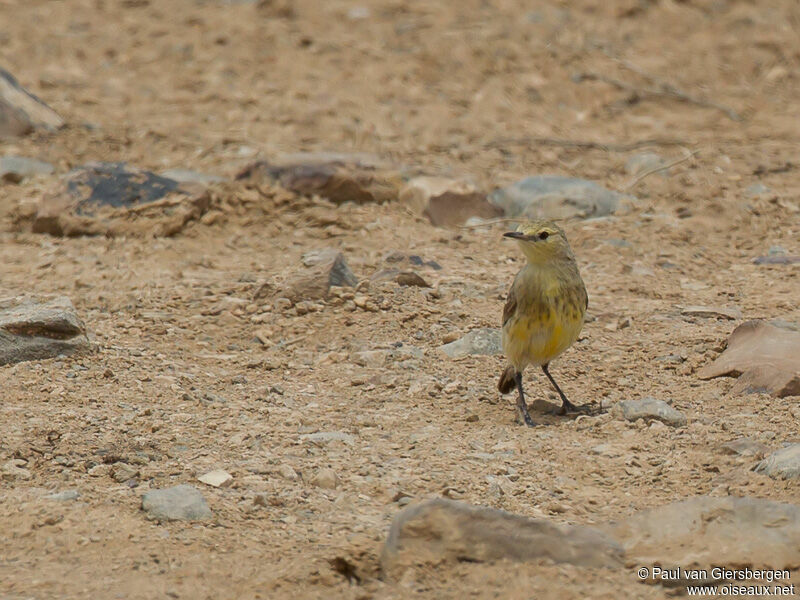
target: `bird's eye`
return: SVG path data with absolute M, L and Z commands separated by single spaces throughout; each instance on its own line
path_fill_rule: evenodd
M 549 236 L 549 232 L 545 231 L 541 231 L 538 236 L 540 240 L 546 240 Z

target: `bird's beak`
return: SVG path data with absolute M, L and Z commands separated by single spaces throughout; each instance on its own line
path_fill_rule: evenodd
M 520 240 L 525 239 L 525 235 L 520 232 L 515 231 L 511 232 L 503 233 L 503 237 Z

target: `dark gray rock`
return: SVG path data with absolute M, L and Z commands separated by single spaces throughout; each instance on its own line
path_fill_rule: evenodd
M 473 330 L 468 333 L 459 339 L 447 344 L 440 346 L 440 350 L 452 358 L 462 357 L 468 355 L 496 355 L 502 353 L 502 341 L 500 329 L 495 328 L 483 328 Z
M 658 420 L 668 425 L 675 426 L 684 426 L 687 422 L 686 416 L 672 407 L 664 401 L 652 398 L 645 398 L 643 399 L 622 401 L 614 405 L 611 410 L 613 414 L 615 414 L 628 421 L 635 421 L 639 419 L 644 419 L 648 421 Z
M 189 222 L 200 218 L 209 209 L 210 197 L 203 185 L 183 183 L 122 163 L 93 162 L 74 169 L 41 201 L 31 227 L 35 233 L 47 233 L 59 236 L 94 235 L 173 235 L 183 229 Z
M 405 569 L 415 564 L 439 563 L 443 560 L 481 562 L 506 559 L 518 562 L 535 561 L 544 559 L 586 567 L 605 567 L 620 568 L 622 564 L 622 548 L 611 538 L 593 527 L 563 525 L 540 519 L 534 519 L 490 508 L 480 507 L 444 499 L 427 500 L 403 510 L 395 517 L 381 555 L 381 564 L 384 574 L 391 578 L 399 577 Z
M 84 324 L 78 316 L 69 298 L 61 296 L 47 299 L 32 297 L 18 297 L 0 300 L 0 365 L 32 360 L 45 359 L 89 349 L 91 344 L 86 336 Z
M 161 521 L 182 520 L 207 520 L 211 518 L 212 514 L 201 492 L 191 485 L 184 484 L 168 488 L 150 490 L 142 496 L 142 508 L 147 514 L 148 518 Z
M 60 116 L 41 100 L 23 88 L 10 73 L 0 67 L 0 138 L 16 137 L 26 135 L 37 129 L 54 130 L 62 127 L 64 123 Z
M 32 176 L 53 174 L 55 168 L 49 163 L 35 159 L 16 156 L 5 156 L 0 158 L 0 180 L 7 181 L 13 183 L 20 183 L 24 178 Z
M 625 196 L 617 192 L 609 190 L 591 181 L 561 176 L 544 175 L 525 178 L 505 188 L 494 191 L 490 196 L 490 201 L 504 210 L 506 216 L 514 218 L 518 217 L 530 219 L 547 218 L 557 219 L 574 217 L 585 218 L 606 216 L 614 213 Z
M 800 443 L 796 443 L 788 446 L 769 455 L 756 466 L 755 472 L 762 473 L 774 478 L 787 479 L 795 479 L 800 478 Z

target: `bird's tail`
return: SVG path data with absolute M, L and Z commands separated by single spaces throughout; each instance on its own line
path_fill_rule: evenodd
M 515 379 L 516 375 L 516 371 L 513 366 L 509 365 L 502 373 L 498 382 L 498 390 L 503 394 L 508 394 L 515 388 L 516 384 Z

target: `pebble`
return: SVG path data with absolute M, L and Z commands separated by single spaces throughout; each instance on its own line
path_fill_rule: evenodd
M 284 479 L 291 481 L 295 481 L 299 479 L 299 475 L 289 464 L 283 464 L 278 467 L 277 471 L 280 476 Z
M 120 483 L 124 483 L 139 476 L 139 471 L 135 468 L 123 462 L 118 462 L 113 464 L 111 471 L 112 476 L 114 480 Z
M 653 398 L 645 398 L 637 400 L 628 400 L 622 401 L 614 405 L 611 410 L 612 413 L 628 421 L 636 421 L 643 418 L 645 421 L 658 420 L 670 426 L 680 427 L 687 424 L 687 417 L 672 407 L 664 401 Z
M 499 329 L 495 328 L 482 328 L 472 330 L 464 336 L 457 340 L 439 347 L 444 353 L 452 358 L 456 358 L 469 355 L 496 355 L 501 353 L 501 334 Z
M 327 467 L 319 470 L 311 479 L 310 483 L 315 486 L 324 489 L 336 489 L 338 482 L 338 477 L 335 471 L 331 468 Z
M 181 520 L 207 520 L 211 518 L 212 514 L 201 492 L 191 485 L 183 484 L 174 487 L 150 490 L 142 496 L 142 508 L 147 514 L 148 518 L 162 521 Z
M 77 500 L 80 496 L 78 489 L 70 489 L 48 495 L 46 498 L 51 500 L 58 501 L 70 501 Z
M 52 164 L 35 159 L 15 156 L 4 156 L 0 158 L 0 179 L 14 183 L 19 183 L 26 177 L 38 175 L 48 175 L 54 173 L 54 168 Z
M 680 314 L 687 316 L 709 317 L 733 320 L 738 320 L 742 318 L 742 313 L 737 307 L 723 307 L 693 306 L 683 308 Z
M 12 459 L 4 464 L 0 473 L 3 480 L 12 480 L 17 479 L 28 480 L 32 478 L 31 472 L 22 467 L 27 464 L 24 460 L 18 459 Z
M 203 483 L 217 488 L 222 487 L 227 487 L 231 482 L 233 478 L 232 475 L 224 470 L 218 469 L 206 473 L 198 477 L 198 480 Z
M 761 458 L 769 452 L 770 448 L 764 444 L 750 438 L 743 437 L 725 443 L 720 448 L 723 453 L 748 457 L 752 456 Z
M 300 438 L 302 441 L 306 441 L 317 444 L 325 444 L 334 441 L 340 441 L 350 445 L 355 444 L 355 436 L 343 432 L 335 431 L 331 431 L 329 432 L 320 432 L 301 435 Z

